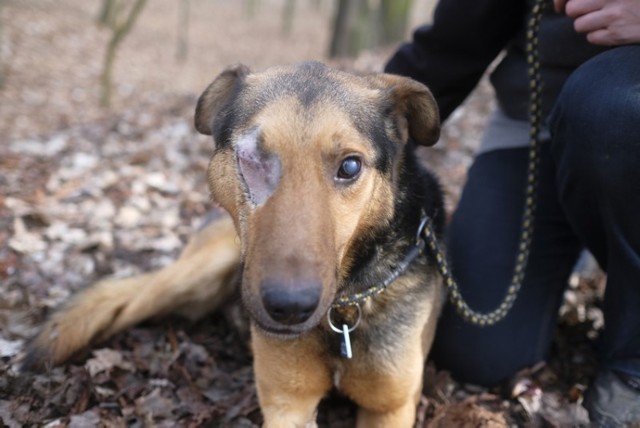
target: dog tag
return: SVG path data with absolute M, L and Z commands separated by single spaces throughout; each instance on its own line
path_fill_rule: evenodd
M 342 332 L 343 336 L 341 346 L 341 355 L 347 359 L 351 359 L 352 357 L 352 352 L 350 339 L 349 330 L 348 326 L 344 323 L 342 327 Z
M 343 358 L 352 359 L 352 350 L 350 338 L 350 332 L 354 331 L 358 326 L 361 320 L 362 312 L 359 303 L 352 304 L 354 305 L 357 311 L 357 317 L 352 327 L 350 327 L 346 324 L 344 322 L 341 329 L 336 326 L 332 321 L 332 317 L 331 317 L 333 306 L 327 312 L 327 321 L 330 329 L 336 333 L 341 334 L 342 338 L 340 345 L 340 353 Z

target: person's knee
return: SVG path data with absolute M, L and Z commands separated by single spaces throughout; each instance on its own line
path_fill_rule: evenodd
M 606 189 L 617 185 L 628 176 L 628 171 L 637 169 L 640 135 L 640 86 L 637 81 L 637 77 L 640 72 L 640 46 L 628 46 L 614 49 L 603 53 L 584 64 L 575 71 L 566 82 L 550 117 L 550 128 L 552 136 L 552 150 L 561 177 L 566 175 L 568 169 L 571 175 L 579 178 L 585 184 L 589 183 Z
M 550 118 L 550 126 L 554 139 L 566 144 L 571 143 L 585 145 L 581 142 L 576 142 L 570 137 L 574 134 L 590 143 L 620 135 L 626 140 L 627 134 L 637 129 L 637 120 L 640 114 L 640 88 L 637 81 L 640 70 L 640 61 L 632 56 L 640 56 L 640 46 L 628 46 L 607 51 L 586 62 L 572 73 L 562 89 Z

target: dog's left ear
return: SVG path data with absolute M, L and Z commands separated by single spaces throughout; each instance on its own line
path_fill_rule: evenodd
M 213 123 L 216 116 L 233 97 L 237 92 L 245 78 L 250 72 L 249 68 L 243 65 L 237 65 L 224 70 L 206 89 L 198 99 L 195 115 L 195 127 L 198 132 L 207 135 L 212 135 L 213 131 Z
M 389 74 L 380 74 L 368 77 L 376 88 L 390 91 L 389 95 L 399 118 L 406 120 L 409 136 L 420 145 L 431 146 L 438 141 L 440 134 L 440 119 L 438 106 L 432 94 L 426 86 L 410 78 Z

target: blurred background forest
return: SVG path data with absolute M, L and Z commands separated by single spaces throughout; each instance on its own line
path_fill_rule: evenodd
M 136 327 L 88 350 L 68 365 L 32 375 L 18 371 L 24 346 L 47 314 L 76 291 L 102 277 L 135 275 L 170 263 L 214 205 L 209 199 L 204 173 L 213 147 L 209 138 L 196 134 L 192 124 L 196 98 L 215 76 L 230 64 L 243 63 L 255 69 L 316 59 L 347 70 L 380 71 L 398 43 L 409 38 L 413 28 L 431 19 L 433 0 L 0 0 L 0 426 L 92 427 L 195 426 L 256 427 L 260 422 L 246 339 L 246 322 L 237 302 L 194 325 L 175 318 Z M 578 403 L 594 368 L 589 342 L 603 325 L 597 304 L 603 283 L 601 275 L 572 277 L 551 364 L 526 371 L 512 384 L 492 391 L 458 383 L 429 365 L 416 426 L 574 426 L 586 423 L 586 415 Z M 446 123 L 439 144 L 421 152 L 425 162 L 442 179 L 449 214 L 455 206 L 487 114 L 492 105 L 491 90 L 485 81 Z M 341 397 L 330 397 L 319 412 L 320 427 L 352 427 L 354 408 Z
M 402 40 L 413 25 L 429 19 L 432 0 L 186 0 L 106 0 L 84 1 L 62 0 L 0 0 L 0 41 L 0 81 L 2 92 L 0 135 L 6 138 L 23 138 L 104 117 L 108 105 L 114 112 L 153 94 L 194 94 L 200 92 L 218 72 L 230 64 L 243 63 L 257 69 L 276 64 L 342 57 L 354 57 L 360 52 Z

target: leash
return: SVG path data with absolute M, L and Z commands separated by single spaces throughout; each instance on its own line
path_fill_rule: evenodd
M 503 299 L 496 309 L 485 313 L 473 310 L 463 298 L 458 285 L 453 277 L 445 256 L 439 244 L 430 218 L 424 214 L 417 233 L 416 243 L 384 282 L 352 296 L 340 295 L 334 302 L 327 313 L 327 321 L 332 331 L 342 335 L 341 355 L 346 358 L 352 358 L 350 335 L 359 325 L 362 317 L 361 303 L 379 294 L 407 270 L 409 266 L 423 251 L 426 245 L 433 254 L 438 268 L 444 280 L 450 302 L 465 321 L 480 326 L 491 326 L 504 319 L 512 308 L 520 291 L 528 262 L 534 227 L 534 218 L 536 206 L 536 196 L 538 187 L 540 143 L 539 136 L 542 120 L 541 92 L 542 88 L 538 50 L 538 39 L 539 27 L 545 0 L 536 0 L 527 24 L 527 40 L 526 49 L 528 74 L 530 87 L 529 100 L 529 113 L 530 127 L 528 160 L 524 210 L 518 249 L 512 279 Z M 339 328 L 332 320 L 333 310 L 353 306 L 356 310 L 356 321 L 350 326 L 346 323 L 341 323 Z
M 512 308 L 521 288 L 528 262 L 534 226 L 534 217 L 536 206 L 536 196 L 538 187 L 540 143 L 539 138 L 542 119 L 541 92 L 542 87 L 538 49 L 538 37 L 539 27 L 545 0 L 536 0 L 527 24 L 527 42 L 526 49 L 528 74 L 530 87 L 529 110 L 530 121 L 529 152 L 527 171 L 527 181 L 525 193 L 525 203 L 517 256 L 511 282 L 501 303 L 491 312 L 483 313 L 473 310 L 462 297 L 458 284 L 453 278 L 430 222 L 426 226 L 424 230 L 424 236 L 430 249 L 435 256 L 437 264 L 449 293 L 449 300 L 461 317 L 466 321 L 479 326 L 488 326 L 493 325 L 502 320 Z

